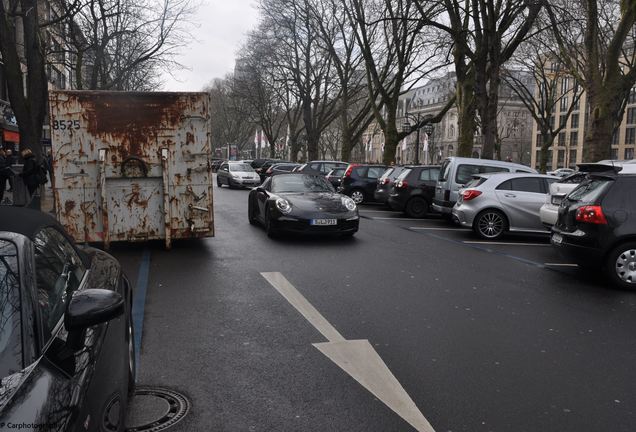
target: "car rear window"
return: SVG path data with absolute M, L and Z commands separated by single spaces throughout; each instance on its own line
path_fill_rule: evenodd
M 344 175 L 345 169 L 346 168 L 337 168 L 333 170 L 332 170 L 330 174 L 331 177 L 341 177 Z
M 567 197 L 568 201 L 588 203 L 596 203 L 613 182 L 613 180 L 606 178 L 594 178 L 585 181 L 575 188 Z
M 367 174 L 367 178 L 372 179 L 377 179 L 382 176 L 386 168 L 382 167 L 369 167 Z
M 405 170 L 401 172 L 399 176 L 396 178 L 396 182 L 399 181 L 403 180 L 410 174 L 412 170 L 410 169 L 405 169 Z
M 395 168 L 388 168 L 380 178 L 381 182 L 382 181 L 389 177 L 395 170 Z
M 440 169 L 440 172 L 438 180 L 439 182 L 447 181 L 449 176 L 451 164 L 451 160 L 445 160 L 442 165 Z
M 467 188 L 474 188 L 479 186 L 483 184 L 487 179 L 486 177 L 474 177 L 464 186 Z
M 22 369 L 22 348 L 20 302 L 20 293 L 17 248 L 13 243 L 6 240 L 0 240 L 0 294 L 2 298 L 0 305 L 0 317 L 2 325 L 0 327 L 0 377 L 5 377 L 17 372 Z
M 437 180 L 439 176 L 439 168 L 423 168 L 420 174 L 420 180 L 422 181 L 426 181 Z
M 464 184 L 468 182 L 476 174 L 488 173 L 497 172 L 507 172 L 510 170 L 505 167 L 490 166 L 478 165 L 467 164 L 463 164 L 458 166 L 458 167 L 455 179 L 456 183 L 460 184 Z

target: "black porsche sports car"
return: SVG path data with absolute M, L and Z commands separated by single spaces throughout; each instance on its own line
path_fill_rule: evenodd
M 29 209 L 0 206 L 0 373 L 0 430 L 47 431 L 124 431 L 127 406 L 135 384 L 135 353 L 131 312 L 132 290 L 118 262 L 108 254 L 91 248 L 78 248 L 54 218 L 47 214 Z
M 321 175 L 297 173 L 275 175 L 269 178 L 260 186 L 251 190 L 248 199 L 248 219 L 251 224 L 261 223 L 270 237 L 282 231 L 312 234 L 339 234 L 345 236 L 351 236 L 357 232 L 359 225 L 359 218 L 357 206 L 351 198 L 335 192 L 333 186 Z

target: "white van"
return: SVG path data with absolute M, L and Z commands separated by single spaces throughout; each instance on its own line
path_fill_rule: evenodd
M 537 173 L 537 171 L 527 166 L 510 162 L 473 158 L 449 157 L 444 160 L 441 166 L 432 207 L 435 211 L 447 217 L 451 217 L 452 209 L 458 198 L 458 190 L 471 180 L 473 175 L 482 173 L 497 172 Z

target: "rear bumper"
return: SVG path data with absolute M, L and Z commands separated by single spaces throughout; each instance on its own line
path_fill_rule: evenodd
M 460 206 L 455 206 L 452 210 L 452 216 L 454 221 L 460 225 L 466 227 L 472 227 L 474 216 L 473 212 L 469 212 L 462 208 L 461 204 Z
M 399 211 L 404 211 L 406 204 L 406 198 L 398 194 L 393 194 L 389 196 L 388 201 L 389 206 L 394 210 Z
M 550 227 L 555 225 L 558 219 L 558 207 L 551 204 L 545 203 L 540 209 L 540 219 L 542 223 L 546 226 Z
M 439 213 L 447 215 L 451 215 L 455 203 L 452 202 L 435 199 L 434 198 L 432 206 L 433 210 Z
M 385 189 L 377 189 L 374 193 L 374 200 L 377 202 L 386 203 L 388 202 L 390 197 L 389 192 L 389 190 Z
M 605 251 L 597 245 L 583 232 L 579 230 L 571 233 L 562 231 L 554 227 L 552 228 L 551 243 L 562 257 L 566 259 L 571 260 L 580 265 L 588 267 L 601 267 L 605 256 Z

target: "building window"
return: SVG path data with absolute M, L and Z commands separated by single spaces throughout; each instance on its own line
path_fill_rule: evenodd
M 573 105 L 573 111 L 578 111 L 580 108 L 580 98 L 577 98 Z
M 579 114 L 572 114 L 571 117 L 571 126 L 569 126 L 573 129 L 577 129 L 579 126 Z
M 561 94 L 566 94 L 569 88 L 569 77 L 563 77 L 561 81 Z
M 631 104 L 632 104 L 636 103 L 636 88 L 632 88 L 630 91 L 628 99 L 628 103 Z
M 565 127 L 567 120 L 567 114 L 561 114 L 560 117 L 559 123 L 559 127 Z
M 612 148 L 611 151 L 611 157 L 609 157 L 613 160 L 617 160 L 618 158 L 618 149 L 616 148 Z
M 563 167 L 565 159 L 565 150 L 558 150 L 558 157 L 557 164 L 559 168 Z
M 568 109 L 568 98 L 567 96 L 563 96 L 560 101 L 560 111 L 563 112 L 567 111 Z
M 575 147 L 577 146 L 578 142 L 578 131 L 572 131 L 571 133 L 570 131 L 570 136 L 569 145 Z
M 569 166 L 572 166 L 576 164 L 577 162 L 577 149 L 571 149 L 569 152 Z
M 619 130 L 617 129 L 615 129 L 612 135 L 611 145 L 616 145 L 618 144 L 619 136 Z
M 636 128 L 632 127 L 626 129 L 625 144 L 636 144 Z M 614 142 L 614 140 L 612 140 L 612 145 L 615 145 L 619 142 Z
M 628 108 L 627 111 L 627 124 L 632 125 L 632 124 L 636 124 L 636 108 Z
M 558 136 L 558 146 L 564 146 L 565 144 L 566 133 L 564 132 L 560 132 Z
M 630 160 L 634 159 L 634 148 L 625 148 L 624 155 L 624 159 L 626 160 Z

